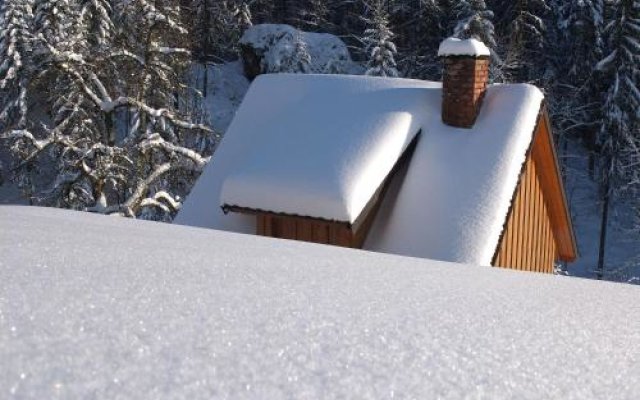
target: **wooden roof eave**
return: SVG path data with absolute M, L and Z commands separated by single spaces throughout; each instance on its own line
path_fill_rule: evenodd
M 535 137 L 532 142 L 533 147 L 532 156 L 535 162 L 540 165 L 539 171 L 541 175 L 541 180 L 545 181 L 542 187 L 548 202 L 550 216 L 558 242 L 558 250 L 561 261 L 573 262 L 578 256 L 577 243 L 572 223 L 567 199 L 561 174 L 550 121 L 546 105 L 542 104 Z

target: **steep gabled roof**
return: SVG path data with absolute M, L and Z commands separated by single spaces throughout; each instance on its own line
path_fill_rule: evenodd
M 328 75 L 283 75 L 261 75 L 252 86 L 210 164 L 200 178 L 176 219 L 176 223 L 249 233 L 255 233 L 255 218 L 237 214 L 224 215 L 219 205 L 226 200 L 222 187 L 241 165 L 252 165 L 251 157 L 259 157 L 261 166 L 268 163 L 270 154 L 261 154 L 259 144 L 268 142 L 276 127 L 290 127 L 276 132 L 276 139 L 286 147 L 274 157 L 288 156 L 296 151 L 301 142 L 295 135 L 307 128 L 314 134 L 309 140 L 321 141 L 319 156 L 331 160 L 333 156 L 323 151 L 339 152 L 343 164 L 335 165 L 323 161 L 329 177 L 322 177 L 322 169 L 303 169 L 299 176 L 296 171 L 278 171 L 286 174 L 313 196 L 304 199 L 307 203 L 304 214 L 323 215 L 326 205 L 339 204 L 322 196 L 334 193 L 333 199 L 360 195 L 367 199 L 374 184 L 367 185 L 367 190 L 347 186 L 355 183 L 349 176 L 372 174 L 379 178 L 397 158 L 399 151 L 410 140 L 411 132 L 423 131 L 415 150 L 407 165 L 394 178 L 364 245 L 369 250 L 472 264 L 489 265 L 497 247 L 521 169 L 532 141 L 543 98 L 539 89 L 527 84 L 493 85 L 488 88 L 480 114 L 473 129 L 460 129 L 444 125 L 441 120 L 441 85 L 437 83 L 405 79 Z M 374 159 L 381 156 L 371 149 L 385 149 L 383 142 L 391 138 L 395 146 L 380 171 Z M 345 140 L 351 131 L 374 133 L 373 146 L 359 134 L 357 142 Z M 336 150 L 325 146 L 326 132 L 342 141 L 335 142 Z M 269 179 L 251 166 L 252 173 Z M 332 129 L 344 132 L 344 139 Z M 313 183 L 317 178 L 321 184 L 314 188 Z M 369 158 L 367 163 L 353 162 Z M 333 208 L 344 212 L 349 208 Z M 344 216 L 351 218 L 347 210 Z

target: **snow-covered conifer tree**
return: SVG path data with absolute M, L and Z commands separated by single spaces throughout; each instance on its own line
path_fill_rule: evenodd
M 308 51 L 307 46 L 300 32 L 298 31 L 294 38 L 293 43 L 293 51 L 290 58 L 287 60 L 288 66 L 285 66 L 285 70 L 288 72 L 293 72 L 308 73 L 310 69 L 311 57 Z
M 365 46 L 365 52 L 369 57 L 366 74 L 374 76 L 380 76 L 397 77 L 398 73 L 395 58 L 397 51 L 396 47 L 392 40 L 393 34 L 389 27 L 388 16 L 381 1 L 380 0 L 373 2 L 370 6 L 372 15 L 366 20 L 368 26 L 364 33 L 364 37 L 362 40 Z
M 78 27 L 77 23 L 79 14 L 79 10 L 76 3 L 71 0 L 35 0 L 34 8 L 35 26 L 35 32 L 50 44 L 56 46 L 64 45 L 66 51 L 70 51 L 74 44 Z
M 457 24 L 454 29 L 454 36 L 462 39 L 473 38 L 480 40 L 493 51 L 497 48 L 492 20 L 494 15 L 492 11 L 488 9 L 484 0 L 460 0 L 454 9 L 457 17 Z
M 201 61 L 206 59 L 208 55 L 212 50 L 211 42 L 214 40 L 213 22 L 214 18 L 213 14 L 215 9 L 212 0 L 192 0 L 191 4 L 192 16 L 192 29 L 191 31 L 194 53 L 195 58 Z
M 398 68 L 404 76 L 415 78 L 435 80 L 440 79 L 441 71 L 441 62 L 437 56 L 438 47 L 442 39 L 452 34 L 442 25 L 444 11 L 440 3 L 435 0 L 425 0 L 406 4 L 404 12 L 405 17 L 402 21 L 406 45 L 398 50 Z
M 330 9 L 330 3 L 326 0 L 308 0 L 305 6 L 300 11 L 300 17 L 302 28 L 306 30 L 326 32 L 331 30 L 331 23 L 329 19 Z
M 29 59 L 31 55 L 33 35 L 31 29 L 33 16 L 32 11 L 33 0 L 14 0 L 0 4 L 0 128 L 11 124 L 12 120 L 17 120 L 16 126 L 24 127 L 26 123 L 27 105 L 27 88 L 29 81 L 29 77 L 33 72 L 31 68 Z
M 112 10 L 110 2 L 106 0 L 80 0 L 80 21 L 81 27 L 85 32 L 85 37 L 90 41 L 103 47 L 107 45 L 108 41 L 113 29 L 113 23 L 111 17 Z
M 607 24 L 607 47 L 608 53 L 596 66 L 608 84 L 602 112 L 603 118 L 599 139 L 604 166 L 602 170 L 603 203 L 601 225 L 600 250 L 596 276 L 601 279 L 604 275 L 604 261 L 609 208 L 612 200 L 627 191 L 635 192 L 640 181 L 640 172 L 638 168 L 640 161 L 640 36 L 640 0 L 615 0 L 610 3 L 612 10 L 612 19 Z
M 235 0 L 231 5 L 232 14 L 235 19 L 235 23 L 238 27 L 241 34 L 245 30 L 253 25 L 252 18 L 252 14 L 250 8 L 249 2 L 246 0 Z
M 512 70 L 513 80 L 518 81 L 534 81 L 540 78 L 540 74 L 543 69 L 534 67 L 545 57 L 544 50 L 546 25 L 545 24 L 545 16 L 550 10 L 546 0 L 517 0 L 513 5 L 511 16 L 512 20 L 510 32 L 510 40 L 507 48 L 505 60 L 506 67 Z

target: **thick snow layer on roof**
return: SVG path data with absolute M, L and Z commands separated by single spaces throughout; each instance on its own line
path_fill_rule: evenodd
M 529 85 L 494 85 L 489 88 L 476 123 L 471 130 L 449 127 L 441 122 L 439 114 L 425 124 L 422 135 L 400 187 L 386 197 L 365 245 L 366 249 L 471 264 L 490 265 L 498 243 L 527 152 L 531 144 L 543 97 L 539 89 Z M 437 109 L 441 101 L 440 94 L 431 93 L 429 109 Z
M 319 135 L 323 135 L 323 127 L 331 128 L 334 120 L 333 115 L 343 116 L 345 112 L 363 122 L 356 112 L 365 112 L 372 119 L 368 126 L 381 119 L 357 105 L 372 97 L 381 99 L 378 107 L 397 107 L 397 113 L 407 111 L 413 123 L 421 124 L 422 133 L 407 169 L 395 178 L 379 212 L 364 247 L 369 250 L 488 266 L 499 240 L 519 174 L 529 148 L 543 96 L 537 88 L 529 85 L 493 85 L 488 88 L 480 115 L 473 129 L 457 129 L 441 123 L 441 88 L 437 83 L 402 79 L 347 76 L 315 76 L 297 75 L 296 79 L 265 75 L 260 85 L 267 81 L 280 82 L 287 79 L 287 85 L 281 85 L 265 103 L 261 96 L 248 96 L 209 165 L 196 184 L 175 221 L 180 224 L 250 233 L 255 233 L 255 217 L 231 213 L 225 216 L 218 205 L 223 181 L 240 165 L 248 162 L 256 153 L 254 142 L 263 143 L 271 138 L 263 137 L 261 127 L 297 120 L 298 106 L 306 85 L 315 85 L 320 78 L 335 95 L 316 110 L 303 111 L 312 119 L 327 118 L 321 125 L 308 127 Z M 292 143 L 297 142 L 297 130 L 279 133 L 292 135 Z M 289 146 L 282 151 L 288 155 L 294 147 Z M 358 157 L 363 150 L 349 150 Z M 420 104 L 420 112 L 415 111 L 416 104 Z M 253 114 L 261 106 L 263 111 Z
M 475 398 L 636 399 L 640 380 L 640 331 L 638 287 L 578 279 L 458 265 L 324 246 L 51 209 L 3 206 L 0 215 L 0 237 L 0 397 L 34 399 L 65 398 L 186 398 L 190 399 L 381 398 Z
M 490 56 L 490 51 L 486 45 L 476 39 L 464 39 L 464 40 L 452 37 L 444 40 L 439 47 L 438 56 L 466 55 L 471 56 Z
M 259 77 L 252 86 L 226 136 L 243 136 L 246 141 L 246 153 L 235 160 L 233 168 L 225 177 L 220 200 L 222 204 L 349 222 L 354 222 L 394 166 L 401 155 L 423 125 L 427 98 L 424 88 L 435 87 L 431 82 L 383 79 L 372 77 L 359 78 L 336 76 L 282 75 Z

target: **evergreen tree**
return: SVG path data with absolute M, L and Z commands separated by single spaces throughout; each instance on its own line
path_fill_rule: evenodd
M 4 2 L 0 6 L 0 128 L 10 126 L 12 121 L 18 120 L 15 126 L 22 128 L 27 124 L 26 118 L 28 101 L 27 96 L 27 89 L 29 78 L 33 73 L 30 61 L 33 37 L 30 27 L 33 22 L 32 8 L 33 4 L 32 0 L 15 0 L 8 2 Z
M 391 39 L 394 36 L 389 27 L 388 15 L 384 9 L 381 1 L 376 1 L 371 6 L 371 11 L 372 15 L 367 21 L 369 27 L 365 31 L 363 41 L 365 45 L 365 51 L 370 56 L 367 65 L 366 75 L 397 77 L 398 73 L 394 56 L 397 52 L 395 45 Z
M 307 0 L 306 6 L 300 10 L 300 15 L 301 25 L 303 29 L 313 31 L 330 32 L 333 30 L 332 25 L 329 19 L 331 3 L 326 0 Z
M 611 3 L 612 17 L 606 31 L 608 55 L 597 64 L 597 70 L 601 71 L 608 85 L 603 104 L 603 119 L 599 135 L 599 140 L 604 167 L 602 173 L 603 201 L 599 258 L 597 268 L 597 277 L 601 280 L 604 276 L 604 262 L 609 209 L 612 201 L 623 193 L 634 190 L 640 179 L 640 172 L 637 167 L 640 160 L 640 140 L 638 129 L 640 125 L 640 67 L 640 0 L 616 0 Z
M 308 51 L 307 46 L 299 32 L 294 36 L 293 47 L 293 51 L 291 56 L 288 60 L 288 66 L 285 66 L 285 69 L 289 72 L 294 72 L 307 73 L 310 71 L 311 57 Z
M 66 51 L 71 51 L 74 46 L 78 29 L 76 22 L 78 20 L 79 12 L 78 8 L 68 0 L 35 0 L 34 10 L 35 22 L 35 33 L 40 36 L 51 45 L 62 48 L 63 45 Z
M 545 58 L 545 32 L 546 28 L 545 17 L 550 10 L 546 0 L 519 0 L 514 2 L 512 12 L 513 20 L 510 31 L 511 31 L 510 40 L 507 49 L 506 59 L 507 67 L 511 69 L 512 75 L 512 80 L 520 82 L 528 82 L 535 81 L 541 78 L 541 74 L 542 68 L 536 68 Z
M 482 42 L 486 45 L 494 52 L 497 46 L 494 34 L 494 27 L 491 21 L 494 15 L 492 11 L 488 9 L 484 0 L 460 0 L 456 6 L 455 10 L 457 17 L 457 24 L 454 29 L 453 36 L 463 39 L 474 38 Z
M 398 48 L 399 54 L 398 64 L 403 76 L 414 78 L 434 80 L 440 79 L 441 71 L 441 62 L 436 55 L 440 42 L 449 35 L 443 23 L 445 11 L 440 3 L 435 0 L 425 0 L 416 2 L 410 2 L 407 6 L 402 19 L 398 24 L 403 29 L 397 34 L 405 36 L 405 46 Z
M 111 17 L 112 10 L 110 2 L 106 0 L 80 0 L 80 24 L 85 36 L 87 36 L 87 40 L 102 47 L 106 47 L 113 31 L 113 23 Z
M 202 62 L 209 58 L 212 51 L 212 47 L 211 43 L 215 40 L 215 35 L 213 27 L 214 15 L 215 7 L 212 0 L 192 0 L 191 6 L 192 14 L 192 38 L 194 55 L 197 60 Z

